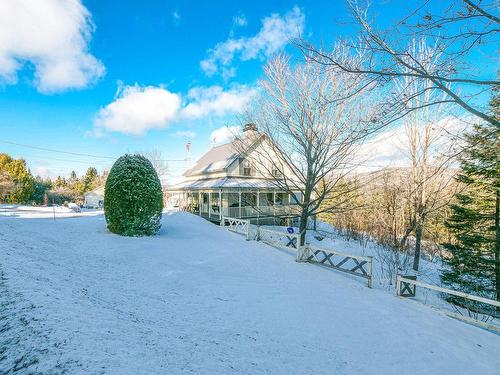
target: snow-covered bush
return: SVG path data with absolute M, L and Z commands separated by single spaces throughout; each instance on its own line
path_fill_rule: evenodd
M 121 157 L 115 162 L 108 175 L 105 187 L 104 209 L 108 229 L 114 233 L 127 236 L 142 236 L 153 235 L 160 229 L 163 204 L 162 190 L 160 181 L 154 167 L 148 159 L 140 155 L 127 155 Z

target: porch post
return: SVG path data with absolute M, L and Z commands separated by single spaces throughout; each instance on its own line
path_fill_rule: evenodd
M 220 189 L 218 193 L 219 201 L 219 219 L 221 222 L 222 218 L 222 193 Z
M 239 191 L 239 218 L 243 217 L 242 216 L 242 201 L 241 197 L 242 195 L 241 191 Z
M 276 191 L 273 191 L 273 217 L 277 216 L 276 215 Z M 273 221 L 274 223 L 274 218 Z
M 256 208 L 257 218 L 257 224 L 260 224 L 259 218 L 260 216 L 259 209 L 260 211 L 260 192 L 258 189 L 257 194 Z
M 208 194 L 208 216 L 210 220 L 211 217 L 211 191 L 209 191 Z
M 198 209 L 199 213 L 198 211 L 199 216 L 201 216 L 202 209 L 202 205 L 203 203 L 201 199 L 201 193 L 202 192 L 198 191 L 198 205 L 199 205 Z

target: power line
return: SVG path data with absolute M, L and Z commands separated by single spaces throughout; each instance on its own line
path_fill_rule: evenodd
M 38 150 L 50 152 L 65 154 L 77 156 L 83 156 L 87 157 L 100 158 L 114 160 L 118 159 L 118 157 L 99 155 L 80 153 L 73 152 L 53 149 L 23 144 L 15 142 L 3 140 L 0 140 L 1 144 L 2 143 L 23 147 Z M 155 159 L 155 161 L 172 162 L 184 162 L 188 159 Z
M 113 157 L 109 156 L 94 155 L 90 154 L 78 153 L 66 151 L 52 149 L 29 145 L 8 141 L 2 140 L 0 140 L 0 142 L 17 146 L 29 148 L 44 151 L 60 153 L 78 156 L 82 156 L 98 158 L 115 159 L 117 159 Z

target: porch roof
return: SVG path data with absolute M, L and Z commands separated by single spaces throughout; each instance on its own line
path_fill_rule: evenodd
M 167 186 L 166 190 L 170 191 L 189 190 L 198 190 L 221 189 L 271 189 L 280 190 L 273 182 L 272 180 L 261 178 L 252 178 L 230 177 L 221 177 L 223 178 L 209 179 L 202 179 L 191 181 L 184 181 L 175 185 Z

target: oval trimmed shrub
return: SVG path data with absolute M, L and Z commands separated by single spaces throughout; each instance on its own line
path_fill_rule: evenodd
M 163 197 L 161 184 L 157 174 L 151 162 L 143 156 L 126 154 L 122 156 L 113 164 L 106 181 L 105 188 L 104 208 L 107 227 L 113 233 L 126 236 L 148 236 L 157 233 L 161 226 L 161 220 L 163 205 Z

